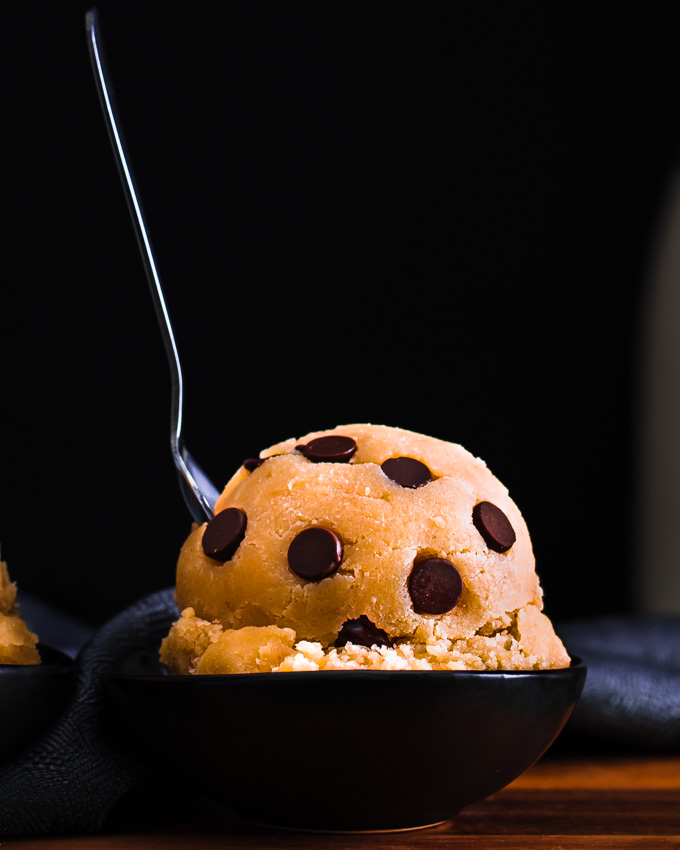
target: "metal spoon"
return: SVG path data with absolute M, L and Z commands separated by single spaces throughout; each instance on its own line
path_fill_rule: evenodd
M 172 385 L 171 414 L 171 433 L 170 438 L 172 455 L 179 477 L 181 490 L 188 508 L 197 523 L 213 518 L 215 501 L 220 493 L 184 446 L 182 434 L 183 396 L 183 382 L 181 366 L 168 311 L 165 301 L 138 195 L 134 185 L 128 159 L 115 113 L 111 83 L 107 79 L 108 73 L 100 41 L 97 12 L 96 8 L 88 11 L 85 18 L 89 52 L 100 101 L 141 253 L 170 368 Z

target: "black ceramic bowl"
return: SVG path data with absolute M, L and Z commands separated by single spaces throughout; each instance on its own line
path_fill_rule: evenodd
M 53 647 L 37 644 L 43 662 L 38 665 L 10 665 L 0 664 L 0 764 L 17 753 L 41 734 L 64 707 L 72 691 L 75 677 L 75 663 L 71 657 Z
M 466 806 L 501 789 L 528 768 L 546 751 L 566 722 L 580 696 L 586 676 L 586 665 L 578 659 L 567 669 L 524 672 L 416 671 L 337 671 L 188 676 L 166 675 L 154 656 L 141 653 L 129 658 L 108 677 L 108 692 L 116 717 L 127 723 L 150 754 L 175 770 L 185 769 L 195 791 L 219 801 L 244 818 L 273 826 L 311 830 L 354 831 L 413 829 L 450 819 Z

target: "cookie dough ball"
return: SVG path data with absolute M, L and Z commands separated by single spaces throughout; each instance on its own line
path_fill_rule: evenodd
M 25 665 L 33 665 L 41 663 L 37 647 L 38 636 L 30 632 L 20 615 L 16 602 L 16 584 L 10 581 L 7 566 L 4 562 L 0 561 L 0 664 Z
M 296 642 L 289 654 L 270 669 L 319 669 L 353 667 L 440 669 L 458 668 L 489 669 L 568 666 L 570 660 L 545 615 L 529 534 L 523 517 L 506 490 L 482 462 L 458 445 L 401 429 L 357 423 L 311 434 L 275 445 L 245 463 L 226 486 L 215 507 L 215 519 L 194 529 L 181 550 L 177 569 L 176 600 L 185 615 L 173 632 L 193 628 L 203 635 L 193 651 L 180 652 L 172 632 L 161 651 L 164 662 L 178 672 L 199 672 L 205 643 L 222 645 L 225 655 L 238 651 L 236 637 L 223 635 L 248 628 L 262 629 L 263 643 L 272 640 L 271 627 L 294 632 Z M 211 649 L 213 669 L 218 650 Z

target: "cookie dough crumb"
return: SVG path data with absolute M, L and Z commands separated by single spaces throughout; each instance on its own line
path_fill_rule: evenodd
M 391 646 L 366 646 L 349 643 L 341 647 L 324 647 L 319 641 L 297 640 L 294 629 L 266 626 L 224 630 L 219 623 L 210 623 L 195 616 L 193 609 L 187 608 L 173 626 L 161 649 L 161 659 L 172 672 L 193 674 L 276 672 L 297 672 L 331 670 L 522 670 L 543 669 L 565 663 L 566 658 L 553 656 L 545 651 L 552 643 L 542 643 L 539 639 L 529 648 L 507 629 L 492 635 L 476 635 L 469 638 L 453 640 L 443 638 L 426 644 L 412 643 L 406 639 Z M 538 635 L 543 628 L 553 629 L 548 619 L 532 605 L 515 616 L 520 630 L 526 622 Z M 198 655 L 195 650 L 199 645 L 204 648 Z
M 162 641 L 159 659 L 177 674 L 191 674 L 196 672 L 196 665 L 198 660 L 205 652 L 210 645 L 219 639 L 223 632 L 222 626 L 218 623 L 213 623 L 196 616 L 193 608 L 187 607 L 181 613 L 180 618 L 176 621 L 167 637 Z
M 280 665 L 284 658 L 290 654 L 295 640 L 295 632 L 291 629 L 273 626 L 257 627 L 250 626 L 239 629 L 228 629 L 213 643 L 209 646 L 197 662 L 196 674 L 247 673 L 245 672 L 270 672 Z

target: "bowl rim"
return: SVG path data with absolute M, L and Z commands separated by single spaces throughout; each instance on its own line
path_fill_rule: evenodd
M 205 687 L 244 681 L 258 682 L 275 681 L 291 682 L 302 681 L 308 682 L 316 679 L 315 674 L 322 674 L 324 680 L 356 681 L 377 681 L 387 679 L 397 679 L 441 681 L 469 678 L 500 679 L 524 679 L 547 678 L 551 679 L 576 678 L 587 673 L 587 664 L 580 656 L 572 655 L 569 667 L 517 670 L 508 669 L 502 670 L 390 670 L 358 669 L 303 671 L 287 671 L 252 673 L 246 672 L 219 674 L 174 674 L 169 671 L 160 673 L 138 673 L 126 672 L 120 668 L 128 659 L 145 654 L 146 650 L 138 650 L 129 653 L 119 660 L 106 674 L 108 679 L 121 682 L 132 682 L 165 683 L 160 687 L 174 687 L 191 682 L 190 687 Z

